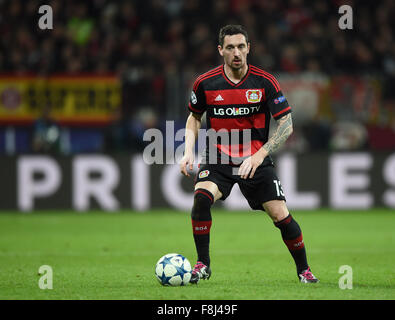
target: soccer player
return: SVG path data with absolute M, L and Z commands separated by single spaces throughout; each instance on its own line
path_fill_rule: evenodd
M 191 214 L 194 240 L 198 257 L 197 262 L 192 271 L 191 283 L 196 283 L 201 279 L 208 279 L 211 275 L 209 250 L 210 230 L 212 224 L 211 207 L 217 200 L 225 200 L 236 182 L 252 209 L 265 211 L 273 221 L 275 226 L 280 229 L 282 238 L 295 262 L 299 281 L 303 283 L 313 283 L 319 281 L 312 273 L 307 261 L 301 229 L 286 207 L 284 194 L 279 180 L 275 172 L 271 156 L 287 139 L 293 131 L 292 126 L 291 109 L 274 76 L 259 68 L 247 63 L 247 56 L 250 50 L 250 44 L 247 33 L 243 27 L 238 25 L 228 25 L 220 29 L 218 51 L 224 60 L 223 64 L 199 76 L 194 83 L 189 104 L 190 114 L 186 122 L 185 151 L 180 166 L 181 173 L 190 177 L 188 170 L 193 170 L 194 156 L 194 146 L 201 124 L 202 115 L 206 112 L 207 129 L 206 148 L 195 181 L 194 201 Z M 277 128 L 269 139 L 269 125 L 271 116 L 277 121 Z

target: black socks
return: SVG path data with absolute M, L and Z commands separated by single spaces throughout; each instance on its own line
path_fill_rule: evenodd
M 286 218 L 273 224 L 280 229 L 283 240 L 292 256 L 295 262 L 298 274 L 307 269 L 308 267 L 305 247 L 301 230 L 297 222 L 293 218 L 290 213 Z
M 193 235 L 198 256 L 198 261 L 200 261 L 204 264 L 208 266 L 210 265 L 209 249 L 210 235 L 210 230 L 212 222 L 211 211 L 211 207 L 214 202 L 214 196 L 208 190 L 204 189 L 196 189 L 194 195 L 194 203 L 191 214 L 193 231 Z

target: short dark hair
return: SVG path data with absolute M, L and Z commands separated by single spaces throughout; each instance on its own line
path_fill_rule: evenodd
M 222 48 L 223 45 L 225 36 L 229 35 L 242 34 L 244 35 L 247 43 L 249 42 L 248 34 L 246 30 L 240 25 L 227 25 L 223 27 L 222 27 L 219 32 L 219 44 Z

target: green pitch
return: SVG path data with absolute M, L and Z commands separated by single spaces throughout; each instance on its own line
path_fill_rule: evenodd
M 39 212 L 31 214 L 11 213 L 0 213 L 0 299 L 206 299 L 395 299 L 395 212 L 390 210 L 375 210 L 354 212 L 323 210 L 308 212 L 294 211 L 293 215 L 302 228 L 310 265 L 314 273 L 321 281 L 317 284 L 302 285 L 298 282 L 294 264 L 281 238 L 279 231 L 265 214 L 258 212 L 230 212 L 214 209 L 211 237 L 211 253 L 213 274 L 210 280 L 200 282 L 197 286 L 175 287 L 162 287 L 153 276 L 156 262 L 163 254 L 175 252 L 183 254 L 194 264 L 196 259 L 189 214 L 165 210 L 142 213 L 131 212 L 109 213 Z M 53 271 L 53 289 L 41 290 L 38 285 L 41 275 L 37 272 L 42 265 L 50 265 Z M 339 289 L 339 279 L 346 274 L 339 273 L 339 268 L 345 264 L 352 268 L 352 289 Z

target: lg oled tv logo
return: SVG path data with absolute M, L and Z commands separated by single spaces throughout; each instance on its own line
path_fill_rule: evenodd
M 238 116 L 242 116 L 251 114 L 259 111 L 261 107 L 260 105 L 255 105 L 257 106 L 245 107 L 231 107 L 219 108 L 215 108 L 213 109 L 214 115 L 219 115 Z

